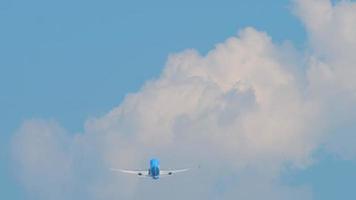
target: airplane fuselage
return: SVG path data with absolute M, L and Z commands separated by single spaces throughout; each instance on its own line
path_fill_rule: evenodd
M 150 176 L 154 179 L 159 179 L 160 174 L 160 170 L 159 161 L 158 159 L 151 159 L 150 162 L 150 167 L 148 172 L 149 176 Z

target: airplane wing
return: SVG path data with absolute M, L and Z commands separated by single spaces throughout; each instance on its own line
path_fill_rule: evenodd
M 148 171 L 149 170 L 130 170 L 118 169 L 112 168 L 109 170 L 114 171 L 118 171 L 123 173 L 132 174 L 136 174 L 138 176 L 148 177 L 149 176 Z
M 160 170 L 160 175 L 163 176 L 169 176 L 177 173 L 184 172 L 185 172 L 191 169 L 188 168 L 186 169 L 172 170 Z

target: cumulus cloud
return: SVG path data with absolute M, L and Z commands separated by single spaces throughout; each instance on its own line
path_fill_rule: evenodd
M 296 10 L 306 27 L 309 35 L 310 47 L 312 53 L 309 57 L 309 68 L 307 73 L 309 84 L 309 91 L 312 100 L 322 106 L 323 118 L 321 123 L 325 124 L 322 131 L 326 132 L 324 138 L 324 142 L 328 149 L 347 159 L 355 158 L 356 154 L 356 149 L 353 144 L 356 142 L 355 127 L 354 122 L 356 118 L 356 80 L 354 76 L 356 73 L 356 57 L 353 55 L 356 50 L 356 3 L 349 1 L 342 1 L 333 5 L 331 1 L 327 0 L 317 0 L 313 1 L 301 0 L 296 3 Z
M 14 146 L 13 150 L 14 158 L 17 163 L 20 172 L 19 176 L 25 184 L 25 186 L 28 191 L 36 193 L 39 198 L 50 199 L 70 189 L 71 170 L 70 168 L 71 162 L 67 151 L 69 139 L 63 129 L 59 125 L 52 121 L 30 120 L 25 122 L 14 137 Z M 46 186 L 46 190 L 41 189 Z
M 253 28 L 246 28 L 217 46 L 205 56 L 194 50 L 188 50 L 170 56 L 160 77 L 147 83 L 136 93 L 128 95 L 120 105 L 102 117 L 89 119 L 85 124 L 85 130 L 79 134 L 69 134 L 53 121 L 33 120 L 25 121 L 14 138 L 13 146 L 14 160 L 20 171 L 20 178 L 35 199 L 72 199 L 82 197 L 88 199 L 126 199 L 157 198 L 153 189 L 159 187 L 161 199 L 234 199 L 238 198 L 259 199 L 312 199 L 311 191 L 303 186 L 287 186 L 280 179 L 281 171 L 290 168 L 304 169 L 313 161 L 312 154 L 324 145 L 330 150 L 351 159 L 356 150 L 348 139 L 356 137 L 352 135 L 356 92 L 356 83 L 352 76 L 355 70 L 353 52 L 355 52 L 356 11 L 355 2 L 342 2 L 334 5 L 328 0 L 296 0 L 295 11 L 305 24 L 309 37 L 310 51 L 302 58 L 308 60 L 306 70 L 298 60 L 302 56 L 289 44 L 274 44 L 268 35 Z M 140 166 L 145 167 L 147 160 L 154 155 L 161 158 L 163 167 L 189 167 L 201 165 L 201 169 L 194 171 L 188 176 L 178 176 L 173 179 L 161 180 L 158 186 L 149 182 L 114 174 L 108 171 L 108 167 L 136 168 Z

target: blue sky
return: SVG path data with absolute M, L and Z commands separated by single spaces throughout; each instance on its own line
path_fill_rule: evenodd
M 306 46 L 306 34 L 301 21 L 291 13 L 291 2 L 287 0 L 265 1 L 261 0 L 245 1 L 191 1 L 185 0 L 173 2 L 161 1 L 116 1 L 112 0 L 100 1 L 69 0 L 55 1 L 35 0 L 31 1 L 19 0 L 1 0 L 0 5 L 0 122 L 0 197 L 6 199 L 26 199 L 27 194 L 16 176 L 16 171 L 12 169 L 10 150 L 12 136 L 24 120 L 34 118 L 54 119 L 72 133 L 83 131 L 83 124 L 88 117 L 103 115 L 119 104 L 128 93 L 137 92 L 146 81 L 159 77 L 169 55 L 186 49 L 193 48 L 204 54 L 214 47 L 214 45 L 237 33 L 241 29 L 247 26 L 251 26 L 270 35 L 275 43 L 281 43 L 289 39 L 301 52 Z M 356 195 L 349 185 L 356 185 L 355 161 L 347 161 L 331 156 L 326 156 L 322 154 L 316 164 L 306 170 L 302 170 L 286 176 L 286 181 L 295 184 L 306 184 L 312 187 L 315 199 L 353 199 Z
M 78 124 L 90 115 L 95 115 L 106 111 L 118 103 L 126 93 L 136 91 L 147 80 L 159 75 L 169 54 L 193 47 L 204 53 L 215 45 L 245 26 L 253 26 L 272 35 L 277 42 L 291 40 L 302 47 L 305 36 L 300 22 L 290 13 L 288 1 L 276 1 L 272 4 L 261 1 L 242 2 L 229 0 L 225 3 L 180 1 L 180 3 L 165 3 L 165 1 L 155 1 L 150 3 L 125 1 L 63 1 L 59 2 L 51 1 L 4 1 L 1 7 L 1 24 L 3 28 L 1 35 L 1 63 L 2 69 L 1 78 L 4 94 L 1 99 L 6 115 L 2 116 L 8 126 L 1 128 L 8 132 L 14 130 L 22 119 L 33 117 L 53 117 L 64 123 L 70 130 L 79 130 L 83 128 Z M 280 27 L 284 27 L 284 31 L 280 31 Z

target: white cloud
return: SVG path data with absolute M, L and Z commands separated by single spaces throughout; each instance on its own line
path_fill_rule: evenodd
M 344 1 L 339 2 L 334 5 L 328 0 L 317 0 L 313 1 L 301 0 L 297 2 L 296 11 L 306 26 L 310 39 L 311 48 L 313 53 L 310 57 L 309 69 L 307 73 L 309 82 L 309 92 L 315 102 L 323 106 L 323 114 L 324 118 L 320 120 L 324 127 L 325 135 L 325 142 L 328 149 L 334 151 L 343 157 L 348 158 L 355 158 L 356 154 L 355 141 L 356 143 L 355 127 L 354 123 L 356 115 L 356 80 L 354 77 L 356 74 L 356 57 L 353 55 L 356 50 L 356 2 Z
M 146 83 L 139 92 L 128 95 L 122 103 L 105 116 L 88 120 L 85 125 L 84 133 L 71 136 L 53 122 L 31 120 L 24 123 L 14 138 L 14 157 L 20 167 L 20 176 L 29 191 L 35 195 L 35 199 L 52 199 L 84 197 L 88 199 L 140 199 L 147 196 L 157 198 L 151 190 L 153 186 L 148 182 L 111 174 L 107 169 L 111 167 L 135 168 L 139 166 L 145 167 L 147 159 L 154 155 L 160 157 L 164 166 L 186 167 L 202 165 L 202 169 L 191 172 L 188 176 L 179 176 L 173 179 L 161 180 L 159 187 L 161 198 L 179 199 L 183 198 L 228 199 L 242 198 L 257 199 L 311 199 L 311 191 L 307 188 L 284 185 L 279 179 L 281 171 L 287 167 L 300 168 L 307 167 L 312 160 L 312 154 L 324 141 L 330 149 L 352 158 L 356 149 L 350 146 L 345 150 L 343 142 L 335 139 L 350 135 L 323 133 L 327 131 L 346 131 L 341 126 L 355 118 L 354 106 L 356 83 L 353 77 L 355 59 L 350 52 L 356 50 L 354 33 L 356 28 L 355 17 L 355 3 L 345 2 L 333 6 L 329 0 L 297 0 L 296 11 L 305 24 L 310 38 L 311 55 L 306 55 L 309 60 L 307 71 L 303 71 L 298 60 L 300 56 L 289 44 L 278 45 L 273 44 L 269 36 L 252 28 L 247 28 L 239 32 L 238 36 L 231 37 L 203 56 L 194 50 L 189 50 L 170 56 L 164 70 L 159 78 Z M 333 122 L 329 126 L 324 122 Z
M 16 134 L 14 138 L 13 150 L 14 158 L 17 162 L 17 166 L 16 169 L 20 169 L 15 173 L 20 173 L 19 176 L 25 184 L 26 189 L 35 195 L 36 198 L 46 199 L 50 199 L 70 189 L 71 170 L 70 168 L 71 162 L 67 155 L 69 138 L 67 136 L 64 130 L 58 126 L 59 125 L 52 121 L 30 120 L 25 122 Z M 46 190 L 42 190 L 45 186 Z

